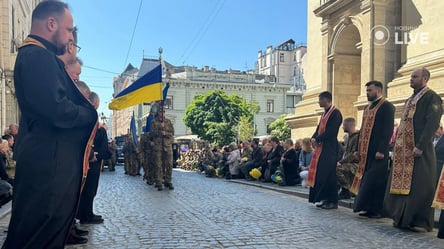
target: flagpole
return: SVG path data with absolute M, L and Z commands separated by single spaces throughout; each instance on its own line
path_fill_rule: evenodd
M 162 60 L 162 58 L 163 48 L 161 47 L 160 46 L 158 50 L 159 54 L 159 63 L 161 68 L 162 76 L 163 76 Z M 162 111 L 164 107 L 164 105 L 165 100 L 163 98 L 163 92 L 162 94 L 162 98 L 161 105 L 159 106 Z

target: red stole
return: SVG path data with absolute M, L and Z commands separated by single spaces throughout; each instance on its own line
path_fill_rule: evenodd
M 383 97 L 376 106 L 372 109 L 370 109 L 370 104 L 364 111 L 362 122 L 362 126 L 360 131 L 358 152 L 359 164 L 355 176 L 354 180 L 350 189 L 351 192 L 356 195 L 358 194 L 362 178 L 365 171 L 368 152 L 369 144 L 376 115 L 377 111 L 382 104 L 385 100 Z M 374 156 L 373 154 L 369 156 Z
M 320 155 L 322 151 L 322 143 L 316 147 L 313 153 L 313 156 L 310 165 L 306 183 L 307 183 L 307 186 L 314 187 L 317 170 L 317 167 Z M 331 114 L 336 108 L 335 106 L 331 106 L 330 110 L 321 117 L 318 130 L 317 133 L 318 136 L 324 133 L 326 128 L 326 125 L 331 115 Z

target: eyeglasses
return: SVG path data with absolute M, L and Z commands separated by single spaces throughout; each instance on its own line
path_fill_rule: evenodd
M 80 53 L 81 47 L 74 43 L 71 44 L 77 48 L 77 54 L 79 51 Z

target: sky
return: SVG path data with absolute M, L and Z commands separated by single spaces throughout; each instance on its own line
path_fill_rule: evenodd
M 84 63 L 80 79 L 88 84 L 92 90 L 98 93 L 101 99 L 99 113 L 104 112 L 107 117 L 112 113 L 107 107 L 112 98 L 113 88 L 113 78 L 122 72 L 129 63 L 139 69 L 143 58 L 158 58 L 160 46 L 163 50 L 162 58 L 175 66 L 186 65 L 200 67 L 207 66 L 214 67 L 219 70 L 232 69 L 243 70 L 254 69 L 258 51 L 266 49 L 269 45 L 276 46 L 291 38 L 298 44 L 306 44 L 307 22 L 307 0 L 156 0 L 132 0 L 120 1 L 98 0 L 68 0 L 75 24 L 79 28 L 78 45 L 82 48 L 78 55 Z

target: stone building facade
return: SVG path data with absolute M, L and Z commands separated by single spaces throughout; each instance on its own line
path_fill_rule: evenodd
M 304 78 L 304 73 L 303 69 L 304 57 L 308 48 L 302 44 L 296 45 L 294 40 L 290 39 L 275 47 L 269 45 L 264 51 L 260 50 L 258 53 L 255 72 L 260 75 L 267 75 L 271 77 L 270 80 L 275 82 L 279 85 L 286 85 L 289 87 L 286 98 L 286 106 L 289 108 L 288 113 L 294 113 L 296 104 L 302 100 L 302 95 L 305 91 L 306 86 Z
M 0 130 L 2 134 L 7 129 L 9 124 L 19 122 L 19 111 L 17 101 L 15 95 L 13 72 L 18 47 L 30 32 L 32 11 L 41 0 L 2 0 L 0 3 Z
M 289 88 L 288 85 L 282 86 L 270 81 L 270 77 L 263 75 L 258 75 L 251 72 L 242 72 L 234 70 L 219 71 L 205 67 L 201 69 L 194 67 L 185 66 L 175 67 L 168 63 L 163 61 L 164 74 L 163 83 L 170 82 L 170 86 L 167 97 L 165 101 L 166 113 L 166 117 L 172 120 L 175 130 L 176 136 L 191 135 L 191 130 L 185 126 L 183 119 L 186 108 L 197 94 L 203 94 L 213 90 L 222 90 L 228 94 L 237 94 L 244 98 L 247 102 L 257 102 L 260 107 L 260 112 L 253 117 L 257 128 L 257 135 L 266 135 L 268 131 L 268 125 L 281 116 L 289 111 L 286 105 L 286 96 Z M 113 111 L 112 121 L 113 131 L 113 136 L 117 136 L 127 134 L 132 113 L 135 112 L 138 133 L 141 134 L 146 123 L 146 118 L 149 114 L 151 106 L 147 103 L 131 107 L 121 111 Z M 115 95 L 128 86 L 138 78 L 148 72 L 158 64 L 158 60 L 154 59 L 143 59 L 139 71 L 131 66 L 120 76 L 115 78 L 114 83 Z M 170 77 L 166 78 L 166 67 L 171 73 Z
M 286 95 L 288 90 L 288 86 L 281 86 L 269 81 L 269 77 L 262 75 L 257 75 L 251 72 L 247 73 L 234 70 L 219 71 L 205 67 L 201 69 L 186 66 L 188 67 L 172 67 L 171 70 L 172 73 L 169 79 L 164 78 L 164 83 L 170 82 L 170 88 L 165 102 L 166 112 L 166 117 L 172 120 L 175 128 L 176 136 L 191 135 L 191 131 L 183 122 L 186 107 L 190 104 L 195 96 L 199 94 L 203 94 L 213 90 L 222 90 L 228 94 L 236 94 L 242 97 L 248 102 L 255 102 L 259 104 L 260 112 L 254 116 L 254 122 L 257 128 L 257 135 L 266 135 L 269 123 L 270 124 L 280 116 L 287 113 L 286 102 Z M 144 125 L 149 112 L 150 106 L 142 105 L 142 124 Z M 171 67 L 167 63 L 164 67 Z
M 303 101 L 298 104 L 294 115 L 286 119 L 292 129 L 292 138 L 298 138 L 312 135 L 323 111 L 318 104 L 318 93 L 327 90 L 333 93 L 333 102 L 342 112 L 344 117 L 355 117 L 360 125 L 363 109 L 367 104 L 365 88 L 365 83 L 372 80 L 382 81 L 386 88 L 384 94 L 396 107 L 396 118 L 400 117 L 404 101 L 413 93 L 409 85 L 410 74 L 414 68 L 427 67 L 431 71 L 430 87 L 442 96 L 444 95 L 444 44 L 440 41 L 444 37 L 441 32 L 442 24 L 439 23 L 441 10 L 444 10 L 444 2 L 436 0 L 427 1 L 415 0 L 346 0 L 340 1 L 328 0 L 310 1 L 308 3 L 307 56 L 307 63 L 303 65 L 304 73 L 307 89 L 303 97 Z

